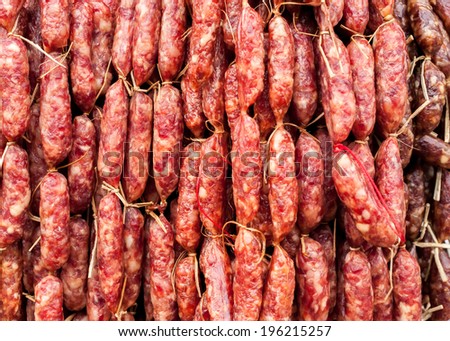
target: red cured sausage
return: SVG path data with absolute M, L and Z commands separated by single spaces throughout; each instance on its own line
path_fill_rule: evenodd
M 323 248 L 320 243 L 309 237 L 302 237 L 301 243 L 297 252 L 296 259 L 297 282 L 299 287 L 299 294 L 298 298 L 299 314 L 300 320 L 307 321 L 323 321 L 327 320 L 330 306 L 330 288 L 328 262 Z
M 337 286 L 336 259 L 333 233 L 327 224 L 322 224 L 311 233 L 310 237 L 320 243 L 324 251 L 327 260 L 328 266 L 328 280 L 330 288 L 329 290 L 330 294 L 329 299 L 329 313 L 330 315 L 336 304 Z
M 269 152 L 270 154 L 268 175 L 269 189 L 269 202 L 273 225 L 273 239 L 275 243 L 280 242 L 290 231 L 293 227 L 297 219 L 298 203 L 298 187 L 297 180 L 295 176 L 295 146 L 289 133 L 283 127 L 279 127 L 270 140 Z
M 176 294 L 175 289 L 172 284 L 171 277 L 175 261 L 174 244 L 174 239 L 172 227 L 162 213 L 159 217 L 160 223 L 153 219 L 151 220 L 149 228 L 149 235 L 148 246 L 150 261 L 150 292 L 153 309 L 153 313 L 155 321 L 168 321 L 175 320 L 177 316 Z
M 16 141 L 24 134 L 27 128 L 30 116 L 30 107 L 31 103 L 30 98 L 29 67 L 26 47 L 22 41 L 16 38 L 10 37 L 1 37 L 0 42 L 0 102 L 2 106 L 2 133 L 5 138 L 10 141 Z
M 269 85 L 269 73 L 266 67 L 264 75 L 264 88 L 253 106 L 254 116 L 259 125 L 261 140 L 266 140 L 268 136 L 275 126 L 276 124 L 276 120 L 272 109 L 270 104 L 269 95 L 270 86 Z M 265 66 L 268 63 L 267 52 L 269 49 L 269 34 L 264 32 L 264 38 L 265 60 Z
M 23 228 L 26 221 L 27 210 L 30 202 L 31 193 L 30 186 L 30 175 L 28 169 L 28 160 L 26 151 L 21 148 L 17 145 L 13 144 L 8 146 L 8 150 L 3 157 L 2 178 L 2 190 L 0 230 L 0 249 L 22 238 L 23 234 Z
M 375 34 L 373 43 L 375 67 L 377 122 L 381 133 L 386 136 L 391 133 L 395 133 L 399 127 L 405 113 L 408 97 L 408 88 L 407 79 L 408 67 L 405 37 L 404 33 L 397 21 L 392 21 L 380 27 Z
M 210 315 L 207 308 L 207 302 L 206 304 L 207 299 L 206 297 L 206 293 L 203 293 L 202 297 L 201 297 L 200 301 L 197 306 L 195 312 L 194 321 L 210 321 Z
M 132 65 L 134 78 L 137 86 L 141 85 L 149 79 L 154 69 L 156 63 L 156 59 L 158 55 L 158 48 L 161 26 L 161 0 L 136 0 L 135 10 L 135 14 L 133 22 L 134 26 L 132 44 Z
M 417 321 L 421 320 L 421 303 L 422 299 L 421 290 L 421 281 L 420 268 L 416 258 L 411 255 L 405 248 L 400 247 L 394 259 L 393 268 L 393 287 L 394 309 L 394 319 L 397 321 Z
M 232 174 L 233 186 L 233 197 L 236 210 L 236 221 L 244 225 L 248 225 L 254 218 L 258 212 L 261 186 L 261 171 L 260 138 L 258 125 L 255 120 L 245 113 L 241 113 L 240 119 L 238 121 L 236 127 L 236 139 L 233 144 L 233 148 L 236 153 L 233 160 Z
M 171 85 L 167 84 L 162 86 L 154 104 L 153 150 L 153 168 L 156 187 L 162 202 L 165 203 L 170 194 L 177 188 L 179 177 L 179 156 L 183 134 L 182 101 L 179 90 Z
M 33 243 L 37 243 L 35 247 L 32 249 L 32 253 L 31 258 L 32 256 L 33 276 L 33 282 L 35 286 L 40 280 L 48 275 L 56 275 L 56 271 L 50 271 L 46 269 L 43 263 L 41 255 L 41 248 L 39 238 L 41 237 L 40 228 L 36 228 L 33 232 L 32 239 Z
M 439 16 L 443 23 L 446 29 L 446 31 L 450 33 L 450 4 L 447 2 L 443 0 L 431 0 L 429 1 L 433 8 L 435 13 Z
M 57 51 L 67 46 L 70 32 L 70 5 L 69 0 L 40 0 L 41 17 L 41 32 L 44 50 L 47 52 Z
M 138 0 L 120 0 L 120 5 L 115 14 L 116 15 L 115 28 L 112 48 L 111 53 L 112 59 L 112 63 L 118 74 L 125 78 L 128 75 L 132 67 L 132 43 L 134 26 L 135 10 L 135 5 Z
M 25 37 L 32 41 L 37 45 L 42 46 L 41 28 L 40 24 L 41 18 L 41 11 L 39 1 L 35 0 L 29 3 L 27 8 L 28 18 Z M 42 62 L 44 55 L 39 51 L 29 44 L 28 49 L 29 70 L 30 88 L 32 92 L 37 85 L 39 76 L 39 66 Z M 35 96 L 39 97 L 38 92 Z
M 238 26 L 242 10 L 242 0 L 225 0 L 225 4 L 224 9 L 225 15 L 223 19 L 223 24 L 224 41 L 226 45 L 229 50 L 234 51 L 236 43 Z
M 126 209 L 123 236 L 124 242 L 123 251 L 124 274 L 127 278 L 121 310 L 125 311 L 135 303 L 140 293 L 142 273 L 142 263 L 144 248 L 143 234 L 144 224 L 144 218 L 141 212 L 136 208 L 131 207 Z
M 325 205 L 323 221 L 326 222 L 333 220 L 335 217 L 337 209 L 337 196 L 332 176 L 333 154 L 333 144 L 331 139 L 326 128 L 316 130 L 315 135 L 320 142 L 321 149 L 324 160 L 324 187 Z
M 374 57 L 372 48 L 366 39 L 359 37 L 353 37 L 347 48 L 349 54 L 350 64 L 352 72 L 353 82 L 353 90 L 355 94 L 356 104 L 356 118 L 352 128 L 352 131 L 356 139 L 363 140 L 372 133 L 375 124 L 376 114 L 375 87 Z
M 442 170 L 441 194 L 439 202 L 435 201 L 434 204 L 434 213 L 433 226 L 437 234 L 438 240 L 442 242 L 447 239 L 450 239 L 450 172 L 447 170 Z
M 374 296 L 372 286 L 371 270 L 369 262 L 366 255 L 361 250 L 350 250 L 346 256 L 342 266 L 344 286 L 345 304 L 344 320 L 349 321 L 369 321 L 373 319 Z
M 181 81 L 181 87 L 183 102 L 183 116 L 186 127 L 190 130 L 195 137 L 199 137 L 202 136 L 204 131 L 205 117 L 203 113 L 202 102 L 202 89 L 197 87 L 195 83 L 196 82 L 195 77 L 185 74 Z M 189 65 L 192 59 L 189 48 L 190 40 L 187 49 L 187 64 Z
M 450 298 L 449 293 L 450 281 L 443 281 L 434 262 L 431 269 L 430 282 L 430 300 L 433 306 L 443 305 L 443 309 L 433 313 L 432 319 L 436 321 L 446 321 L 450 319 Z M 450 277 L 450 258 L 446 250 L 439 249 L 439 258 L 441 262 L 442 266 L 447 277 Z
M 98 272 L 98 266 L 96 263 L 93 269 L 92 274 L 90 278 L 88 278 L 87 283 L 86 309 L 89 322 L 90 321 L 109 321 L 111 317 L 111 313 L 107 306 L 106 302 L 101 289 L 100 284 Z
M 89 249 L 89 226 L 85 220 L 80 217 L 75 216 L 70 219 L 69 226 L 69 231 L 70 253 L 67 263 L 62 267 L 61 278 L 63 285 L 63 294 L 64 304 L 66 308 L 72 311 L 78 311 L 82 309 L 86 306 L 87 277 L 88 273 Z
M 67 63 L 55 52 L 50 55 L 66 67 L 60 66 L 46 56 L 40 70 L 41 79 L 40 82 L 40 115 L 39 120 L 44 156 L 48 167 L 51 168 L 56 166 L 62 162 L 70 152 L 72 144 L 72 131 L 70 99 L 68 77 Z
M 216 41 L 214 50 L 213 71 L 210 76 L 205 82 L 202 89 L 202 106 L 205 117 L 215 126 L 219 125 L 223 125 L 224 119 L 224 90 L 225 74 L 227 67 L 227 62 L 225 52 L 225 47 L 221 30 L 219 30 Z
M 369 0 L 354 0 L 352 1 L 343 1 L 344 5 L 343 12 L 343 24 L 353 32 L 363 34 L 366 28 L 366 26 L 369 20 Z
M 321 2 L 321 7 L 315 7 L 314 10 L 316 20 L 319 26 L 321 31 L 327 31 L 338 24 L 341 20 L 343 16 L 344 12 L 344 0 L 328 0 Z
M 69 230 L 70 209 L 69 198 L 69 191 L 66 178 L 62 174 L 55 172 L 51 172 L 44 177 L 41 183 L 40 217 L 41 221 L 40 229 L 41 231 L 41 245 L 40 249 L 42 262 L 45 268 L 51 271 L 61 268 L 68 260 L 70 253 Z
M 50 275 L 43 278 L 35 287 L 35 321 L 64 321 L 63 310 L 63 286 L 60 279 L 54 276 Z
M 227 154 L 225 135 L 222 133 L 216 133 L 202 143 L 200 155 L 200 162 L 199 175 L 196 189 L 197 191 L 197 198 L 200 214 L 200 218 L 206 230 L 211 233 L 217 235 L 222 233 L 222 227 L 224 223 L 225 213 L 225 207 L 226 184 L 225 180 L 226 172 L 226 162 L 225 158 Z
M 348 210 L 356 225 L 356 227 L 361 233 L 366 241 L 376 246 L 390 247 L 395 244 L 401 237 L 397 235 L 396 224 L 392 219 L 385 205 L 377 194 L 376 189 L 363 174 L 362 170 L 355 160 L 346 153 L 340 153 L 335 149 L 332 174 L 336 189 L 341 200 Z
M 375 32 L 378 27 L 383 23 L 384 19 L 388 20 L 392 19 L 393 13 L 394 4 L 394 0 L 369 0 L 369 21 L 367 26 L 370 32 Z
M 22 283 L 22 268 L 23 270 L 21 247 L 18 242 L 7 246 L 4 251 L 0 251 L 0 262 L 1 268 L 0 272 L 1 276 L 0 289 L 0 296 L 2 303 L 0 311 L 0 319 L 3 321 L 9 321 L 20 320 L 21 315 Z
M 213 71 L 214 48 L 220 26 L 223 6 L 223 0 L 192 0 L 192 31 L 190 37 L 189 53 L 191 57 L 188 70 L 188 76 L 193 78 L 193 83 L 194 89 L 199 89 L 211 75 Z
M 438 166 L 446 169 L 450 169 L 450 144 L 446 143 L 442 140 L 438 138 L 431 135 L 425 135 L 416 137 L 414 144 L 414 148 L 418 155 L 425 161 L 431 165 Z
M 295 283 L 295 269 L 294 262 L 285 251 L 280 246 L 276 246 L 272 255 L 270 265 L 265 282 L 263 297 L 262 308 L 260 315 L 260 321 L 286 321 L 291 318 L 292 308 L 294 299 Z
M 162 0 L 161 34 L 159 38 L 158 57 L 158 66 L 163 81 L 170 81 L 176 78 L 177 75 L 180 71 L 184 60 L 185 50 L 185 41 L 183 38 L 183 34 L 185 33 L 187 24 L 186 13 L 186 5 L 184 0 Z
M 182 154 L 180 174 L 180 179 L 178 187 L 178 201 L 177 212 L 175 222 L 176 240 L 183 248 L 189 252 L 194 252 L 198 247 L 201 237 L 201 231 L 199 211 L 197 198 L 196 187 L 199 174 L 200 160 L 200 154 L 201 144 L 198 142 L 192 142 L 183 150 Z
M 324 182 L 324 165 L 322 153 L 319 142 L 312 136 L 307 133 L 301 133 L 297 141 L 295 152 L 296 163 L 298 163 L 300 168 L 297 174 L 298 192 L 298 213 L 297 224 L 302 234 L 309 234 L 312 230 L 318 226 L 324 214 L 325 205 Z
M 75 117 L 73 124 L 73 143 L 72 148 L 68 157 L 68 161 L 70 165 L 68 168 L 67 178 L 69 187 L 70 203 L 70 207 L 71 213 L 82 213 L 89 207 L 94 190 L 94 163 L 96 148 L 96 134 L 94 125 L 87 116 L 83 115 Z
M 316 110 L 318 98 L 316 66 L 314 62 L 315 54 L 312 37 L 302 32 L 313 33 L 315 26 L 313 20 L 306 15 L 300 13 L 291 25 L 291 30 L 294 40 L 295 55 L 294 56 L 294 90 L 292 100 L 292 113 L 298 123 L 302 126 L 306 126 L 313 116 Z
M 114 193 L 110 193 L 102 198 L 98 207 L 98 247 L 97 251 L 98 263 L 98 270 L 100 287 L 107 305 L 109 309 L 112 313 L 116 313 L 118 308 L 124 270 L 123 259 L 123 224 L 122 211 L 118 197 Z
M 234 305 L 233 310 L 233 321 L 258 321 L 262 303 L 263 285 L 263 279 L 264 264 L 261 257 L 262 246 L 257 234 L 244 228 L 240 228 L 235 243 L 234 251 L 236 257 L 234 267 L 233 290 Z
M 150 269 L 150 265 L 149 234 L 150 226 L 153 219 L 147 216 L 144 228 L 144 252 L 143 267 L 142 276 L 143 296 L 145 315 L 145 320 L 149 321 L 153 320 L 153 307 L 151 297 L 151 279 L 150 272 L 146 269 Z
M 341 207 L 339 216 L 339 220 L 340 227 L 344 229 L 346 238 L 346 241 L 350 247 L 357 248 L 361 247 L 364 243 L 364 239 L 362 234 L 358 230 L 352 217 L 349 212 L 345 207 Z
M 232 273 L 230 260 L 225 248 L 220 238 L 209 238 L 205 240 L 200 253 L 200 268 L 205 277 L 206 292 L 206 304 L 210 317 L 210 321 L 230 321 L 233 317 L 233 298 Z
M 9 31 L 13 28 L 16 20 L 16 18 L 20 11 L 25 0 L 7 0 L 2 2 L 0 5 L 0 27 L 2 27 Z
M 237 122 L 240 116 L 240 109 L 239 104 L 238 89 L 237 68 L 236 64 L 230 64 L 225 74 L 224 93 L 225 109 L 227 116 L 227 121 L 230 128 L 231 138 L 233 142 L 235 139 L 235 131 Z
M 263 90 L 264 86 L 264 58 L 265 54 L 264 49 L 264 41 L 262 19 L 256 11 L 248 5 L 248 1 L 244 1 L 237 31 L 236 54 L 236 62 L 238 86 L 239 108 L 243 111 L 247 112 L 248 108 L 253 105 Z
M 175 268 L 175 280 L 179 318 L 183 321 L 190 321 L 194 320 L 196 308 L 200 300 L 196 284 L 195 272 L 196 262 L 195 255 L 189 255 L 189 256 L 181 260 Z
M 99 147 L 97 165 L 98 173 L 101 179 L 117 189 L 119 185 L 124 157 L 124 146 L 127 130 L 128 100 L 125 87 L 122 81 L 119 80 L 110 87 L 106 95 L 103 114 L 101 122 L 100 143 Z
M 368 143 L 353 142 L 351 143 L 350 143 L 349 147 L 362 164 L 369 175 L 373 180 L 375 177 L 375 160 Z
M 400 156 L 398 143 L 395 137 L 388 137 L 381 145 L 378 151 L 375 159 L 376 167 L 376 183 L 390 213 L 391 217 L 397 220 L 396 226 L 398 235 L 399 235 L 403 241 L 405 238 L 405 222 L 406 212 L 405 195 L 403 179 L 403 171 Z
M 130 101 L 130 110 L 128 119 L 127 136 L 125 147 L 124 173 L 122 181 L 124 192 L 129 203 L 139 199 L 144 192 L 149 172 L 149 154 L 151 149 L 152 136 L 151 132 L 153 120 L 153 104 L 152 99 L 147 95 L 136 91 Z
M 445 75 L 429 60 L 425 60 L 422 65 L 422 67 L 417 69 L 414 85 L 415 94 L 414 109 L 417 110 L 425 101 L 425 95 L 422 90 L 421 81 L 421 77 L 422 71 L 425 82 L 426 89 L 430 102 L 420 113 L 415 119 L 415 127 L 418 132 L 426 134 L 431 132 L 440 124 L 443 109 L 445 104 L 446 88 L 446 82 Z
M 409 15 L 411 29 L 414 35 L 414 39 L 418 44 L 424 53 L 427 57 L 437 51 L 442 44 L 443 38 L 439 30 L 438 23 L 439 19 L 435 13 L 434 13 L 429 1 L 425 0 L 409 0 L 407 6 L 407 15 Z
M 94 0 L 89 2 L 94 11 L 93 15 L 94 25 L 92 36 L 91 57 L 92 63 L 92 67 L 94 74 L 95 84 L 95 88 L 97 95 L 102 89 L 101 94 L 106 94 L 112 79 L 112 68 L 107 69 L 111 59 L 113 39 L 115 8 L 109 8 L 102 0 Z
M 391 290 L 390 292 L 391 286 L 389 276 L 389 268 L 385 257 L 384 257 L 382 249 L 377 247 L 373 247 L 367 251 L 367 257 L 370 263 L 374 298 L 373 307 L 373 321 L 391 321 L 393 312 L 393 300 Z
M 280 124 L 289 107 L 293 95 L 294 73 L 294 52 L 295 52 L 293 36 L 286 20 L 281 15 L 276 15 L 269 23 L 269 40 L 268 63 L 269 99 L 270 104 L 278 124 Z
M 416 164 L 409 172 L 405 174 L 405 181 L 408 187 L 408 197 L 409 197 L 405 223 L 406 223 L 406 233 L 409 240 L 415 240 L 419 233 L 423 220 L 426 202 L 425 189 L 425 178 L 424 173 L 421 167 Z M 434 219 L 434 223 L 436 223 L 436 219 Z
M 76 104 L 83 112 L 88 112 L 94 107 L 96 96 L 95 80 L 92 65 L 92 52 L 91 48 L 93 40 L 94 21 L 93 20 L 94 12 L 92 6 L 86 2 L 77 2 L 72 9 L 71 16 L 71 29 L 70 33 L 71 47 L 70 77 L 71 81 L 73 98 Z
M 281 241 L 280 246 L 288 253 L 291 258 L 295 261 L 296 256 L 300 242 L 302 236 L 299 228 L 298 228 L 296 224 L 294 227 L 285 238 Z
M 38 214 L 40 197 L 40 188 L 37 187 L 40 182 L 47 172 L 47 166 L 44 157 L 42 146 L 41 134 L 39 124 L 39 117 L 40 113 L 39 108 L 39 104 L 34 104 L 31 109 L 31 114 L 30 121 L 27 133 L 30 142 L 27 146 L 29 165 L 30 181 L 31 193 L 34 193 L 30 205 L 30 209 L 34 214 Z
M 356 104 L 355 95 L 353 91 L 353 85 L 349 57 L 347 50 L 341 41 L 335 36 L 331 38 L 331 34 L 321 34 L 318 44 L 323 53 L 319 53 L 319 65 L 320 85 L 322 93 L 322 101 L 326 123 L 330 136 L 334 143 L 344 141 L 348 136 L 353 126 L 356 116 Z

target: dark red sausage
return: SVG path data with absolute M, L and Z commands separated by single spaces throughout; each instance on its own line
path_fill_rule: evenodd
M 414 142 L 414 146 L 415 150 L 420 157 L 425 161 L 431 165 L 438 166 L 446 169 L 450 169 L 450 144 L 445 142 L 439 138 L 430 135 L 417 136 Z
M 41 30 L 43 45 L 46 52 L 57 51 L 67 46 L 70 32 L 70 5 L 69 0 L 42 0 L 44 1 L 39 1 L 41 9 Z
M 259 235 L 241 227 L 236 238 L 234 250 L 236 258 L 235 257 L 233 284 L 233 296 L 234 300 L 233 317 L 233 321 L 258 321 L 262 303 L 263 285 L 263 275 L 264 265 L 261 256 L 262 247 Z
M 269 152 L 270 154 L 268 175 L 269 191 L 269 202 L 273 225 L 273 229 L 272 233 L 274 242 L 280 242 L 290 231 L 293 227 L 297 219 L 298 203 L 298 187 L 297 180 L 295 176 L 295 147 L 290 135 L 283 127 L 279 127 L 270 140 Z
M 201 237 L 201 229 L 199 212 L 196 189 L 198 179 L 200 163 L 200 154 L 201 144 L 198 142 L 193 142 L 184 148 L 182 154 L 180 174 L 180 179 L 178 187 L 179 194 L 177 212 L 175 221 L 176 241 L 185 249 L 190 252 L 194 252 L 198 247 Z
M 112 63 L 118 74 L 124 77 L 128 75 L 132 67 L 132 44 L 134 25 L 135 11 L 135 7 L 137 0 L 120 0 L 120 5 L 115 14 L 116 17 L 114 35 L 112 49 Z
M 276 246 L 272 255 L 270 265 L 265 282 L 262 307 L 260 315 L 260 321 L 286 321 L 291 318 L 295 287 L 295 269 L 294 262 L 285 251 L 280 246 Z
M 200 268 L 205 276 L 206 294 L 206 305 L 209 312 L 211 321 L 230 321 L 233 317 L 233 298 L 232 275 L 230 260 L 223 243 L 220 238 L 209 238 L 205 240 L 200 253 Z
M 442 170 L 441 194 L 439 202 L 435 201 L 434 204 L 434 213 L 433 226 L 436 232 L 439 241 L 442 242 L 447 239 L 450 239 L 450 171 L 446 170 Z
M 430 300 L 433 307 L 440 305 L 442 305 L 443 309 L 433 313 L 432 319 L 436 321 L 448 321 L 450 318 L 450 294 L 449 296 L 450 288 L 450 281 L 443 281 L 437 268 L 434 262 L 431 269 L 430 282 Z M 439 249 L 438 254 L 440 260 L 445 273 L 450 278 L 450 258 L 447 252 L 447 250 Z
M 63 286 L 61 280 L 54 276 L 50 275 L 43 278 L 35 287 L 35 321 L 60 321 L 64 320 L 63 311 Z
M 181 260 L 177 265 L 175 271 L 175 280 L 179 318 L 183 321 L 193 321 L 195 316 L 195 311 L 200 299 L 197 289 L 196 280 L 196 271 L 195 273 L 196 262 L 195 255 L 191 255 Z
M 72 311 L 78 311 L 84 308 L 86 304 L 87 283 L 89 254 L 89 226 L 85 220 L 77 216 L 71 218 L 69 225 L 69 231 L 70 253 L 68 261 L 62 268 L 61 275 L 60 275 L 63 285 L 63 294 L 64 304 L 66 308 Z
M 264 43 L 262 19 L 256 11 L 248 5 L 245 0 L 241 14 L 237 31 L 236 54 L 236 61 L 238 85 L 239 106 L 241 110 L 246 112 L 250 106 L 254 103 L 263 90 L 264 84 Z
M 222 233 L 222 227 L 224 223 L 225 213 L 225 207 L 226 184 L 225 180 L 226 172 L 226 159 L 227 149 L 225 137 L 224 133 L 216 133 L 202 143 L 200 155 L 200 160 L 199 176 L 196 189 L 197 191 L 197 198 L 200 214 L 200 218 L 205 229 L 210 233 L 218 235 Z
M 28 157 L 26 151 L 17 145 L 13 144 L 8 146 L 6 153 L 3 157 L 2 176 L 2 191 L 0 230 L 0 249 L 21 239 L 23 235 L 23 230 L 26 219 L 27 212 L 31 197 L 30 182 L 30 175 L 28 169 Z
M 322 153 L 319 142 L 312 136 L 307 133 L 301 133 L 297 141 L 295 150 L 296 162 L 300 167 L 297 174 L 298 192 L 299 201 L 298 202 L 298 213 L 297 224 L 302 234 L 309 234 L 312 230 L 318 226 L 323 217 L 325 208 L 324 175 L 325 170 Z
M 122 181 L 124 192 L 129 203 L 139 199 L 144 192 L 149 172 L 149 157 L 152 139 L 151 133 L 153 117 L 153 103 L 151 98 L 144 93 L 136 92 L 131 99 L 127 130 L 127 139 L 125 147 L 124 173 Z
M 185 50 L 185 40 L 182 38 L 187 26 L 186 5 L 184 0 L 162 0 L 161 34 L 159 38 L 158 57 L 158 66 L 163 81 L 170 81 L 176 78 L 177 75 L 180 71 L 184 60 Z
M 369 321 L 373 319 L 374 298 L 372 284 L 371 271 L 370 264 L 365 254 L 359 250 L 350 250 L 346 256 L 342 266 L 344 286 L 345 305 L 344 320 L 349 321 Z
M 421 305 L 422 300 L 421 289 L 421 281 L 420 268 L 416 258 L 409 253 L 404 247 L 400 247 L 394 259 L 393 268 L 393 276 L 394 320 L 399 321 L 417 321 L 421 320 L 421 314 L 422 310 Z
M 153 313 L 155 321 L 171 321 L 176 319 L 177 315 L 176 293 L 171 278 L 175 260 L 174 245 L 174 237 L 172 227 L 162 213 L 159 217 L 162 225 L 154 219 L 151 220 L 149 228 L 149 237 L 148 244 L 150 264 L 150 292 L 153 309 Z
M 118 309 L 123 279 L 124 268 L 123 261 L 123 226 L 122 209 L 118 198 L 114 193 L 110 193 L 102 198 L 98 207 L 98 247 L 97 252 L 100 287 L 107 305 L 109 309 L 112 313 L 116 313 Z
M 415 240 L 419 233 L 422 223 L 424 215 L 426 202 L 425 189 L 425 178 L 424 173 L 421 167 L 416 165 L 405 174 L 405 181 L 408 187 L 408 197 L 409 197 L 405 223 L 406 223 L 406 233 L 409 240 Z
M 392 296 L 389 269 L 386 259 L 381 248 L 373 247 L 366 252 L 370 264 L 374 297 L 373 314 L 373 321 L 391 321 L 393 316 L 393 298 Z
M 135 11 L 135 15 L 133 21 L 132 56 L 133 75 L 137 86 L 141 85 L 148 80 L 153 72 L 158 54 L 158 48 L 161 26 L 161 0 L 136 0 Z
M 291 30 L 294 40 L 295 53 L 294 74 L 294 91 L 292 99 L 292 113 L 299 124 L 303 126 L 307 125 L 316 111 L 318 98 L 316 66 L 314 62 L 315 54 L 312 37 L 302 32 L 313 33 L 314 27 L 314 23 L 309 20 L 308 16 L 300 13 L 293 24 L 291 24 Z
M 353 79 L 353 90 L 355 94 L 356 104 L 356 118 L 352 128 L 352 131 L 356 139 L 363 140 L 372 133 L 375 124 L 376 114 L 375 87 L 374 55 L 372 48 L 367 40 L 361 37 L 353 37 L 347 48 L 349 56 Z
M 278 125 L 281 123 L 289 107 L 293 95 L 294 75 L 294 57 L 295 52 L 293 36 L 286 20 L 281 15 L 276 15 L 269 23 L 268 29 L 269 33 L 268 68 L 269 92 L 269 101 Z
M 160 196 L 162 202 L 165 203 L 170 194 L 177 188 L 179 177 L 179 156 L 183 134 L 182 103 L 181 95 L 178 89 L 168 84 L 161 87 L 154 104 L 153 148 L 153 168 L 156 187 Z
M 405 36 L 403 31 L 397 21 L 392 21 L 380 27 L 375 34 L 373 43 L 375 67 L 376 91 L 377 122 L 381 133 L 385 136 L 391 133 L 395 133 L 399 127 L 405 113 L 408 97 L 408 87 L 407 80 L 408 66 Z
M 309 237 L 303 237 L 297 252 L 296 261 L 297 281 L 299 288 L 298 304 L 299 308 L 299 316 L 301 321 L 326 321 L 328 316 L 330 305 L 330 288 L 328 262 L 324 249 L 320 243 Z
M 2 105 L 2 133 L 5 138 L 10 141 L 16 141 L 24 134 L 27 128 L 30 117 L 30 106 L 31 104 L 30 95 L 29 68 L 26 45 L 18 38 L 8 37 L 2 37 L 0 40 L 0 98 Z
M 127 127 L 128 105 L 128 99 L 125 87 L 122 81 L 119 80 L 109 88 L 106 95 L 103 114 L 101 122 L 100 141 L 97 164 L 98 173 L 101 179 L 113 187 L 118 188 L 121 176 L 124 157 L 124 144 L 126 139 Z
M 68 157 L 68 161 L 70 165 L 68 168 L 67 178 L 69 187 L 70 203 L 70 207 L 71 213 L 78 214 L 83 212 L 89 207 L 94 190 L 94 164 L 96 148 L 96 134 L 94 125 L 87 116 L 84 115 L 75 117 L 73 124 L 73 143 L 71 151 Z
M 50 55 L 66 67 L 60 66 L 46 56 L 40 70 L 40 119 L 39 117 L 43 151 L 48 168 L 53 168 L 62 162 L 70 152 L 72 145 L 72 125 L 71 118 L 72 116 L 70 102 L 67 62 L 63 60 L 57 52 Z
M 142 273 L 143 270 L 142 263 L 144 248 L 143 234 L 144 226 L 144 217 L 140 211 L 136 208 L 131 207 L 126 209 L 123 236 L 124 242 L 123 251 L 124 274 L 127 278 L 121 310 L 125 311 L 135 303 L 140 293 Z
M 40 249 L 42 262 L 45 268 L 51 271 L 61 268 L 68 260 L 70 253 L 69 228 L 70 211 L 69 194 L 69 190 L 66 178 L 62 174 L 55 172 L 51 172 L 44 177 L 41 183 L 40 217 L 41 221 L 40 229 L 41 233 Z
M 440 18 L 442 21 L 446 29 L 446 30 L 450 35 L 450 4 L 444 0 L 430 0 L 430 4 L 432 5 L 435 12 Z
M 258 125 L 255 120 L 245 113 L 241 113 L 240 119 L 238 119 L 236 127 L 236 139 L 233 144 L 233 148 L 236 154 L 234 154 L 232 171 L 233 189 L 233 197 L 236 210 L 236 221 L 247 226 L 254 218 L 258 212 L 260 196 L 261 184 L 262 168 L 260 150 L 260 137 Z
M 89 112 L 93 107 L 95 103 L 96 95 L 95 81 L 92 64 L 92 52 L 91 48 L 92 44 L 94 25 L 93 17 L 94 13 L 92 6 L 86 2 L 77 2 L 72 9 L 71 14 L 71 25 L 70 38 L 72 46 L 71 51 L 70 74 L 73 98 L 77 106 L 84 112 Z
M 0 251 L 0 267 L 1 265 L 0 273 L 1 277 L 0 288 L 0 298 L 2 303 L 0 311 L 0 320 L 5 321 L 9 321 L 20 320 L 21 314 L 22 290 L 22 271 L 23 267 L 22 262 L 22 255 L 20 243 L 16 242 L 7 246 L 4 251 Z

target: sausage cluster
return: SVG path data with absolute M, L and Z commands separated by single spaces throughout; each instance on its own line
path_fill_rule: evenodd
M 446 0 L 336 0 L 298 4 L 261 0 L 95 0 L 74 2 L 67 0 L 1 0 L 0 9 L 0 320 L 227 321 L 448 320 L 450 316 L 449 262 L 450 214 L 450 9 Z

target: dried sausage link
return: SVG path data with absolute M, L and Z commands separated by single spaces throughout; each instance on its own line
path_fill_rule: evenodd
M 35 321 L 60 321 L 64 320 L 63 309 L 63 285 L 60 279 L 52 275 L 48 275 L 41 280 L 35 287 Z
M 439 138 L 431 135 L 424 135 L 416 137 L 414 144 L 414 148 L 418 155 L 425 161 L 431 165 L 437 166 L 446 169 L 450 169 L 450 144 L 445 142 Z
M 7 246 L 5 250 L 0 251 L 0 267 L 1 265 L 0 273 L 1 277 L 0 286 L 0 298 L 2 303 L 0 311 L 0 321 L 12 321 L 21 319 L 22 286 L 22 271 L 23 267 L 22 262 L 22 255 L 20 243 L 16 242 Z
M 70 4 L 69 0 L 45 0 L 39 1 L 41 12 L 41 32 L 43 45 L 45 52 L 50 52 L 57 51 L 67 46 L 70 33 Z
M 450 239 L 450 170 L 442 170 L 441 192 L 440 201 L 434 201 L 434 213 L 433 226 L 437 234 L 438 240 L 443 243 L 445 240 Z
M 194 320 L 196 307 L 199 303 L 200 299 L 197 289 L 195 274 L 196 261 L 195 255 L 191 255 L 181 260 L 177 265 L 175 271 L 175 280 L 178 310 L 178 314 L 181 321 L 190 321 Z

